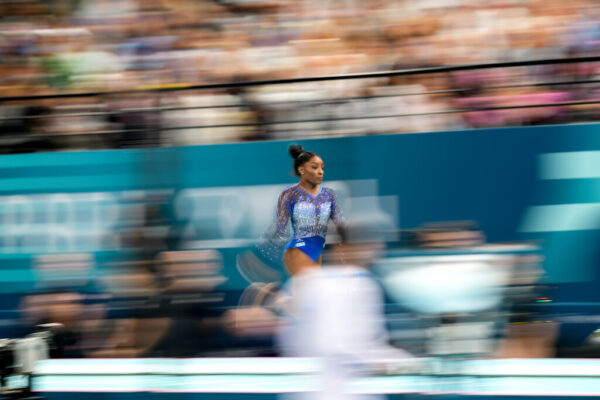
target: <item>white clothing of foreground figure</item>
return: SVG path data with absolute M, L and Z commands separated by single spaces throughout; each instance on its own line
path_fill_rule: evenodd
M 364 268 L 356 266 L 327 266 L 323 268 L 307 268 L 291 279 L 292 294 L 287 322 L 281 327 L 280 340 L 283 355 L 297 357 L 320 357 L 324 363 L 317 392 L 298 394 L 290 397 L 314 400 L 328 400 L 363 399 L 373 397 L 364 395 L 354 395 L 348 392 L 348 383 L 360 375 L 381 374 L 393 369 L 409 366 L 414 359 L 406 352 L 388 345 L 384 316 L 384 301 L 381 289 L 371 274 Z

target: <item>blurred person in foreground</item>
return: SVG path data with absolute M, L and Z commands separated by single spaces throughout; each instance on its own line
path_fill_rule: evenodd
M 406 352 L 388 345 L 385 325 L 383 292 L 368 268 L 384 249 L 379 230 L 367 223 L 352 223 L 345 226 L 346 242 L 331 250 L 325 268 L 306 268 L 294 275 L 289 282 L 292 294 L 285 308 L 287 315 L 282 323 L 278 337 L 282 355 L 294 357 L 321 357 L 322 364 L 317 391 L 299 395 L 311 399 L 351 399 L 373 397 L 351 394 L 347 386 L 357 376 L 398 372 L 416 367 L 416 359 Z

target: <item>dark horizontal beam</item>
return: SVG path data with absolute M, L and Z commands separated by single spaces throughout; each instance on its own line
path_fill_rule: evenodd
M 206 90 L 287 84 L 355 79 L 367 79 L 442 73 L 473 70 L 507 68 L 546 65 L 581 63 L 600 62 L 600 55 L 590 57 L 583 57 L 518 61 L 498 63 L 471 64 L 463 65 L 430 67 L 410 69 L 372 72 L 365 73 L 332 75 L 311 77 L 228 82 L 198 85 L 176 84 L 135 90 L 119 91 L 66 93 L 26 96 L 18 96 L 0 97 L 0 102 L 33 100 L 38 99 L 91 97 L 100 96 L 116 96 L 125 94 L 145 92 L 159 92 L 185 90 Z
M 30 135 L 6 135 L 0 136 L 0 144 L 2 140 L 27 139 L 39 139 L 51 137 L 66 136 L 82 136 L 95 135 L 99 136 L 110 135 L 125 133 L 138 133 L 158 131 L 173 131 L 191 129 L 208 129 L 242 127 L 247 127 L 286 124 L 293 124 L 336 121 L 398 118 L 435 115 L 456 114 L 478 112 L 536 108 L 576 106 L 600 104 L 600 100 L 595 101 L 581 101 L 565 102 L 546 104 L 539 104 L 516 106 L 484 107 L 463 109 L 456 109 L 430 112 L 420 113 L 398 114 L 382 114 L 355 116 L 331 117 L 299 120 L 267 121 L 246 123 L 180 126 L 155 127 L 144 129 L 114 130 L 95 131 L 72 133 L 49 133 Z
M 82 112 L 49 114 L 45 115 L 16 116 L 12 117 L 0 117 L 0 122 L 15 120 L 22 120 L 42 118 L 61 118 L 84 117 L 111 115 L 120 115 L 134 113 L 150 113 L 170 111 L 183 111 L 201 109 L 214 109 L 244 107 L 244 104 L 221 104 L 223 105 L 201 106 L 184 106 L 162 107 L 130 108 L 126 109 Z M 380 95 L 372 95 L 313 99 L 258 102 L 251 104 L 257 106 L 307 104 L 314 103 L 318 104 L 329 103 L 339 103 L 357 100 L 366 100 L 380 98 L 388 98 L 412 96 L 438 94 L 443 94 L 469 92 L 480 88 L 471 87 L 454 89 L 411 92 Z M 600 83 L 600 80 L 576 80 L 572 81 L 541 82 L 485 86 L 484 89 L 490 90 L 530 87 L 542 87 L 589 84 L 596 83 Z

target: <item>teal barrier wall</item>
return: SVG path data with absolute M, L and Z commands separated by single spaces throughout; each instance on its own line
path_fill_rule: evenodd
M 499 129 L 306 140 L 298 141 L 307 148 L 322 155 L 326 164 L 326 181 L 376 182 L 377 196 L 397 199 L 393 225 L 402 229 L 413 228 L 425 222 L 451 220 L 476 220 L 490 241 L 541 240 L 547 258 L 545 264 L 549 281 L 565 283 L 598 281 L 596 246 L 600 224 L 600 151 L 599 124 L 506 128 Z M 27 289 L 36 278 L 30 267 L 31 254 L 84 251 L 100 254 L 117 254 L 128 247 L 122 233 L 141 223 L 139 205 L 162 198 L 177 231 L 191 241 L 196 234 L 201 240 L 244 239 L 242 248 L 252 241 L 260 224 L 247 222 L 256 217 L 252 207 L 233 195 L 241 187 L 254 187 L 274 202 L 278 187 L 297 181 L 291 174 L 291 160 L 287 153 L 288 142 L 256 142 L 195 147 L 0 156 L 0 254 L 3 264 L 0 274 L 4 292 Z M 224 262 L 230 263 L 235 254 L 230 248 Z M 243 280 L 233 277 L 229 285 L 243 284 Z M 203 190 L 200 203 L 196 190 Z

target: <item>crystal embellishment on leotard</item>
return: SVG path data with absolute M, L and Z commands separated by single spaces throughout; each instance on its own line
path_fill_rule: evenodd
M 272 260 L 281 259 L 283 248 L 288 241 L 292 240 L 318 236 L 326 238 L 328 222 L 330 218 L 338 228 L 343 222 L 343 218 L 337 203 L 335 192 L 331 189 L 324 187 L 314 196 L 307 193 L 304 189 L 297 184 L 287 188 L 281 193 L 278 200 L 276 220 L 273 226 L 264 236 L 258 246 L 260 253 Z M 292 232 L 288 232 L 291 224 Z

